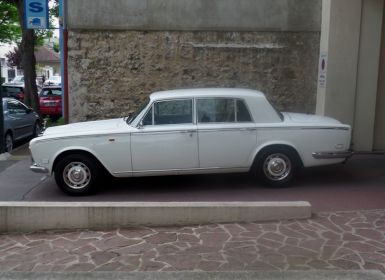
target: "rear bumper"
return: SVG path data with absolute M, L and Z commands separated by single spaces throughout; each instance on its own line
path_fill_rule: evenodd
M 62 108 L 52 107 L 42 107 L 41 105 L 40 110 L 41 114 L 46 115 L 60 115 L 62 114 L 61 109 Z
M 341 152 L 316 152 L 312 153 L 313 158 L 318 159 L 347 159 L 353 155 L 353 152 L 351 151 L 343 151 Z
M 49 170 L 47 168 L 40 166 L 35 163 L 34 163 L 30 166 L 30 170 L 36 173 L 41 173 L 45 174 L 49 173 Z

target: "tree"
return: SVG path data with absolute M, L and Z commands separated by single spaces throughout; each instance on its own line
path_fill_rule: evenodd
M 21 62 L 22 64 L 22 56 L 19 47 L 14 47 L 14 49 L 10 51 L 6 54 L 5 55 L 8 61 L 7 62 L 8 66 L 12 67 L 16 67 L 19 69 L 23 68 L 22 67 Z
M 19 26 L 23 28 L 21 28 L 21 32 L 22 36 L 20 45 L 21 57 L 21 63 L 24 74 L 24 89 L 25 97 L 24 102 L 28 105 L 32 107 L 36 112 L 40 113 L 37 91 L 36 78 L 36 59 L 34 54 L 34 50 L 36 39 L 35 35 L 34 30 L 24 28 L 24 6 L 24 0 L 0 0 L 2 5 L 6 5 L 7 4 L 11 6 L 16 7 L 18 16 Z
M 20 39 L 21 35 L 21 31 L 19 23 L 17 7 L 11 3 L 6 1 L 0 0 L 0 42 L 11 43 L 9 42 L 14 42 Z

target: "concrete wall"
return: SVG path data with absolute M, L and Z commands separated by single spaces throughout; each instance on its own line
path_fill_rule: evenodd
M 378 72 L 379 79 L 378 84 L 376 104 L 376 108 L 375 125 L 374 130 L 375 132 L 374 137 L 374 141 L 373 150 L 385 150 L 385 109 L 384 111 L 385 105 L 385 27 L 385 18 L 383 15 L 382 31 L 381 51 L 379 73 Z M 383 14 L 385 13 L 385 4 L 384 6 Z
M 153 91 L 180 88 L 215 87 L 238 87 L 258 89 L 266 93 L 275 105 L 284 110 L 306 112 L 314 112 L 316 91 L 317 64 L 319 49 L 319 32 L 230 32 L 202 31 L 189 32 L 183 31 L 152 31 L 148 32 L 132 31 L 96 31 L 84 30 L 69 32 L 69 97 L 70 109 L 69 113 L 71 122 L 122 116 L 133 110 Z
M 153 30 L 208 30 L 285 31 L 319 31 L 321 19 L 321 0 L 200 0 L 81 0 L 67 0 L 67 24 L 69 29 L 94 29 Z
M 129 0 L 68 0 L 66 9 L 69 34 L 68 48 L 69 52 L 68 68 L 69 72 L 69 110 L 70 122 L 122 116 L 135 109 L 149 93 L 159 90 L 181 88 L 214 87 L 241 87 L 257 89 L 265 92 L 279 109 L 313 113 L 315 109 L 317 66 L 319 46 L 321 8 L 321 0 Z
M 318 83 L 317 105 L 316 113 L 333 117 L 353 127 L 353 137 L 354 149 L 360 151 L 369 151 L 373 150 L 374 129 L 380 49 L 383 11 L 384 0 L 323 0 L 323 16 L 320 51 L 327 59 L 326 84 Z

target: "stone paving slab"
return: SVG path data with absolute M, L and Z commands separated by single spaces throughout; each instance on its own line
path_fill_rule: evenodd
M 253 279 L 264 280 L 331 280 L 335 279 L 342 280 L 383 280 L 385 277 L 380 271 L 366 271 L 296 271 L 278 272 L 274 271 L 264 272 L 125 272 L 110 272 L 64 273 L 47 273 L 41 272 L 25 273 L 16 272 L 0 273 L 0 280 L 20 280 L 24 279 L 33 280 L 96 280 L 114 279 L 118 280 L 125 279 L 148 280 L 177 280 L 181 279 L 186 280 L 249 280 Z
M 134 272 L 147 271 L 158 272 L 181 271 L 293 271 L 302 270 L 306 271 L 319 270 L 378 270 L 385 274 L 385 210 L 326 213 L 321 213 L 307 220 L 297 220 L 262 223 L 246 223 L 218 224 L 182 227 L 134 228 L 101 231 L 95 230 L 62 232 L 58 231 L 16 234 L 0 234 L 0 271 L 43 272 L 86 272 L 109 271 Z

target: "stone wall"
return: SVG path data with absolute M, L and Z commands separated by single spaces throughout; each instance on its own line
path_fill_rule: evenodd
M 314 113 L 315 109 L 320 32 L 244 32 L 196 31 L 114 31 L 88 30 L 71 30 L 69 34 L 68 49 L 70 122 L 125 116 L 129 111 L 133 111 L 145 97 L 153 91 L 180 88 L 217 87 L 238 87 L 258 89 L 264 92 L 277 107 L 284 110 Z

